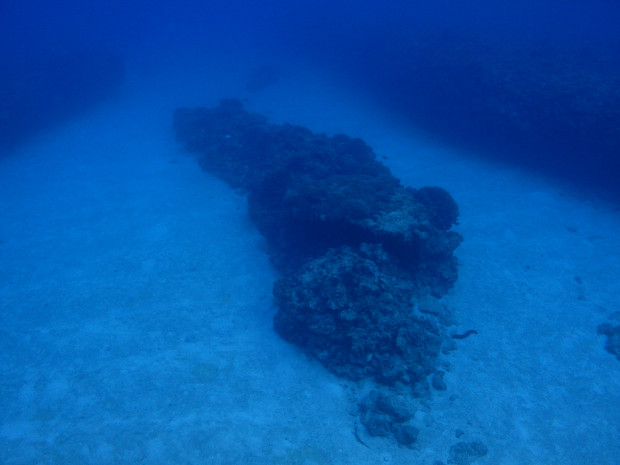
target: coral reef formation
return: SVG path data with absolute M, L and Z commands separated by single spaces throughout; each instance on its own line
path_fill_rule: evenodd
M 437 372 L 437 362 L 444 343 L 453 344 L 445 329 L 449 318 L 439 299 L 457 280 L 457 263 L 453 253 L 463 238 L 451 229 L 458 217 L 458 205 L 444 189 L 437 187 L 412 188 L 403 186 L 377 158 L 371 148 L 363 141 L 343 135 L 326 136 L 298 126 L 269 124 L 265 117 L 247 112 L 238 100 L 224 100 L 215 108 L 177 109 L 174 122 L 177 135 L 190 151 L 199 153 L 201 167 L 247 193 L 250 216 L 267 241 L 270 258 L 282 276 L 274 285 L 274 300 L 278 309 L 274 319 L 275 330 L 286 340 L 297 345 L 335 374 L 353 380 L 369 379 L 385 387 L 397 387 L 413 394 L 429 391 L 428 377 Z M 370 432 L 379 423 L 402 444 L 411 445 L 417 437 L 417 429 L 382 409 L 386 394 L 375 393 L 361 404 L 362 420 Z
M 553 176 L 587 188 L 620 196 L 617 180 L 620 173 L 620 134 L 617 129 L 620 123 L 620 66 L 613 46 L 598 49 L 584 46 L 581 51 L 544 41 L 530 42 L 527 38 L 511 41 L 489 41 L 486 37 L 455 30 L 420 35 L 416 30 L 408 29 L 391 33 L 390 45 L 377 50 L 375 56 L 363 55 L 362 60 L 345 65 L 344 71 L 359 81 L 366 90 L 422 127 L 445 140 L 467 147 L 473 153 L 535 169 L 545 176 Z

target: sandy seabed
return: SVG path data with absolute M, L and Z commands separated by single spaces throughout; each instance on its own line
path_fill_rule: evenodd
M 279 84 L 253 95 L 243 92 L 244 67 L 233 61 L 199 70 L 146 76 L 136 72 L 124 90 L 104 105 L 33 139 L 0 162 L 0 464 L 208 464 L 367 465 L 448 462 L 449 447 L 459 441 L 483 441 L 490 451 L 475 464 L 619 465 L 620 458 L 620 362 L 605 351 L 596 327 L 620 311 L 620 214 L 611 205 L 515 170 L 484 163 L 417 134 L 335 80 L 292 65 Z M 448 388 L 421 404 L 414 421 L 421 431 L 415 449 L 399 448 L 392 439 L 366 438 L 367 448 L 355 439 L 355 398 L 365 388 L 339 379 L 277 337 L 272 328 L 271 286 L 276 276 L 265 254 L 264 241 L 249 220 L 244 196 L 200 169 L 194 157 L 175 142 L 171 122 L 176 106 L 215 105 L 221 97 L 245 97 L 247 109 L 268 115 L 275 123 L 288 122 L 331 134 L 341 132 L 365 139 L 406 186 L 440 185 L 452 193 L 460 206 L 459 282 L 444 299 L 459 321 L 455 331 L 478 330 L 444 358 Z

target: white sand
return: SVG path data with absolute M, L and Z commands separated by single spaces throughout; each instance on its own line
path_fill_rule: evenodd
M 391 440 L 367 438 L 368 449 L 353 436 L 355 386 L 338 379 L 278 338 L 272 329 L 271 286 L 275 276 L 263 251 L 264 243 L 247 216 L 245 199 L 199 168 L 194 158 L 175 142 L 171 124 L 173 108 L 180 105 L 214 105 L 220 97 L 241 96 L 245 65 L 206 66 L 206 70 L 134 77 L 121 96 L 89 113 L 40 136 L 0 162 L 0 464 L 216 464 L 366 465 L 446 462 L 458 428 L 465 432 L 460 441 L 482 440 L 490 452 L 476 464 L 620 464 L 620 362 L 602 349 L 604 341 L 595 328 L 620 308 L 619 214 L 601 202 L 585 199 L 534 177 L 475 161 L 417 135 L 334 81 L 291 68 L 281 84 L 248 98 L 248 109 L 270 115 L 273 121 L 306 125 L 316 131 L 343 132 L 364 138 L 407 185 L 441 185 L 451 192 L 461 207 L 460 231 L 466 239 L 457 251 L 461 264 L 458 285 L 445 299 L 460 323 L 458 331 L 474 328 L 480 333 L 458 342 L 459 349 L 446 357 L 448 391 L 437 394 L 415 417 L 421 431 L 415 450 L 400 448 Z

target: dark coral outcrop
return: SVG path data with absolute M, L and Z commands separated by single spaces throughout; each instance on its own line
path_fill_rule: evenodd
M 343 247 L 330 250 L 323 256 L 307 263 L 297 272 L 277 281 L 274 288 L 275 300 L 279 310 L 274 319 L 275 329 L 283 338 L 300 346 L 336 374 L 354 380 L 370 377 L 383 384 L 413 384 L 424 380 L 435 368 L 442 341 L 438 324 L 435 318 L 417 312 L 415 303 L 419 289 L 394 263 L 380 245 L 362 244 L 359 248 Z
M 265 117 L 247 112 L 238 100 L 223 100 L 217 108 L 177 109 L 174 123 L 178 138 L 185 143 L 188 150 L 199 153 L 202 167 L 248 193 L 248 213 L 268 242 L 271 260 L 283 276 L 274 285 L 275 302 L 278 308 L 274 321 L 276 331 L 285 339 L 296 344 L 336 374 L 351 379 L 371 378 L 385 385 L 418 385 L 435 371 L 445 333 L 442 316 L 420 311 L 420 303 L 445 294 L 457 279 L 457 266 L 453 252 L 462 240 L 451 228 L 458 218 L 458 205 L 444 189 L 437 187 L 405 188 L 377 158 L 365 141 L 344 135 L 326 136 L 298 126 L 270 124 Z
M 330 249 L 343 246 L 358 246 L 363 243 L 381 244 L 387 253 L 421 286 L 425 286 L 433 295 L 442 295 L 453 285 L 457 276 L 454 249 L 462 242 L 459 234 L 449 230 L 458 217 L 458 207 L 450 195 L 440 187 L 404 188 L 386 166 L 377 161 L 374 152 L 364 141 L 343 135 L 328 136 L 314 133 L 300 126 L 270 124 L 263 116 L 246 112 L 238 100 L 225 100 L 215 109 L 178 109 L 175 114 L 175 128 L 178 136 L 190 151 L 202 153 L 200 162 L 204 169 L 217 175 L 233 186 L 242 188 L 247 192 L 250 216 L 269 243 L 272 262 L 283 272 L 295 271 L 307 261 L 322 256 Z

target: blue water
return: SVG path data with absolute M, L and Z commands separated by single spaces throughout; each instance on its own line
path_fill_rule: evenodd
M 373 1 L 102 2 L 3 0 L 0 9 L 0 464 L 204 463 L 309 464 L 448 463 L 450 447 L 459 441 L 484 441 L 490 452 L 475 463 L 619 464 L 620 365 L 595 329 L 602 323 L 620 325 L 618 247 L 620 147 L 620 4 L 612 0 L 519 2 Z M 340 380 L 278 338 L 272 328 L 272 284 L 276 275 L 265 254 L 266 245 L 247 215 L 245 198 L 205 172 L 174 138 L 171 115 L 178 106 L 212 106 L 225 97 L 240 98 L 249 110 L 267 115 L 273 122 L 306 125 L 313 131 L 362 137 L 406 186 L 442 185 L 460 205 L 459 282 L 444 300 L 456 317 L 456 332 L 478 330 L 444 360 L 448 390 L 419 405 L 414 420 L 422 433 L 412 451 L 380 437 L 357 440 L 356 400 L 368 387 Z
M 41 56 L 100 50 L 117 54 L 129 65 L 157 66 L 166 58 L 182 56 L 197 60 L 216 49 L 223 53 L 242 50 L 270 64 L 274 60 L 300 59 L 317 68 L 342 73 L 348 81 L 384 107 L 402 114 L 418 127 L 459 146 L 473 147 L 479 154 L 532 168 L 546 175 L 617 195 L 616 179 L 620 171 L 618 133 L 618 82 L 620 78 L 620 39 L 617 27 L 620 9 L 616 2 L 522 2 L 517 5 L 497 5 L 493 2 L 396 2 L 387 6 L 379 2 L 318 2 L 289 4 L 285 2 L 211 2 L 200 7 L 193 2 L 151 2 L 124 4 L 65 2 L 60 6 L 49 2 L 8 2 L 2 3 L 2 50 L 5 63 L 36 60 Z M 35 88 L 50 85 L 49 93 L 74 78 L 69 73 L 26 84 Z M 67 103 L 40 101 L 51 121 L 65 113 L 52 110 Z M 5 71 L 10 81 L 21 78 Z M 7 120 L 15 119 L 9 111 Z M 17 74 L 30 74 L 20 69 Z

